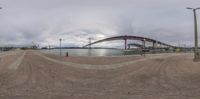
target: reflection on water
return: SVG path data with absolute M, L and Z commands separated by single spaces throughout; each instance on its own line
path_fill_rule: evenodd
M 115 49 L 62 49 L 62 56 L 65 56 L 67 51 L 69 55 L 70 56 L 117 56 L 124 55 L 124 51 L 123 50 Z M 54 53 L 52 54 L 60 55 L 60 50 L 58 49 L 54 49 L 52 50 L 41 50 L 42 52 L 49 53 Z
M 92 49 L 88 49 L 88 56 L 92 56 L 92 52 L 91 54 L 92 50 L 91 52 Z

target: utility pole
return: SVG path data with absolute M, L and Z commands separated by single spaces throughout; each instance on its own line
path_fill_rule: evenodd
M 196 10 L 199 10 L 200 8 L 191 8 L 189 7 L 186 9 L 193 10 L 194 18 L 194 40 L 195 38 L 194 42 L 195 46 L 194 53 L 194 60 L 195 62 L 199 61 L 200 63 L 200 53 L 198 47 L 198 25 L 197 27 L 198 23 L 197 25 L 197 19 Z
M 1 51 L 3 51 L 3 47 L 2 46 Z M 3 8 L 1 7 L 0 7 L 1 10 Z
M 3 51 L 3 47 L 2 47 L 0 51 Z M 1 7 L 0 7 L 1 10 L 3 8 Z
M 61 46 L 62 38 L 59 39 L 60 43 L 60 56 L 62 56 Z

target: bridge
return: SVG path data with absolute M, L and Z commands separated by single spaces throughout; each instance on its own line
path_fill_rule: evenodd
M 137 36 L 130 36 L 124 35 L 126 36 L 118 36 L 107 38 L 93 42 L 82 47 L 92 46 L 90 45 L 92 45 L 103 42 L 107 41 L 120 40 L 124 40 L 124 49 L 127 49 L 127 40 L 135 40 L 142 41 L 143 42 L 143 46 L 145 47 L 145 43 L 147 42 L 151 42 L 153 44 L 153 48 L 156 48 L 157 45 L 163 46 L 163 47 L 178 48 L 178 47 L 165 43 L 160 41 L 145 37 Z

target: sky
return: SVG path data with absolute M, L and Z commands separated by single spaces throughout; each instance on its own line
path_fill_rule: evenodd
M 92 41 L 103 39 L 109 37 L 125 35 L 143 36 L 158 40 L 167 43 L 174 45 L 182 45 L 193 46 L 194 40 L 194 30 L 193 15 L 192 11 L 186 9 L 186 7 L 200 7 L 200 0 L 0 0 L 0 5 L 3 9 L 0 10 L 0 46 L 11 45 L 29 45 L 33 42 L 42 46 L 49 46 L 47 45 L 58 46 L 59 44 L 59 38 L 63 38 L 63 46 L 78 46 L 80 47 L 88 44 L 88 38 L 92 38 Z M 123 47 L 124 41 L 112 41 L 99 44 L 95 46 L 108 47 Z M 197 12 L 199 21 L 198 22 L 200 28 L 200 11 Z M 131 43 L 135 41 L 128 41 Z

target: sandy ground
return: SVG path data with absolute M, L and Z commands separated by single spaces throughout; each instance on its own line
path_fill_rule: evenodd
M 108 57 L 102 58 L 89 57 L 85 58 L 75 57 L 62 57 L 44 54 L 34 51 L 20 51 L 7 55 L 1 56 L 0 67 L 0 99 L 199 99 L 200 95 L 200 63 L 194 63 L 192 60 L 192 54 L 174 54 L 150 55 L 146 57 L 136 57 L 132 56 L 124 57 L 114 57 L 110 58 Z

